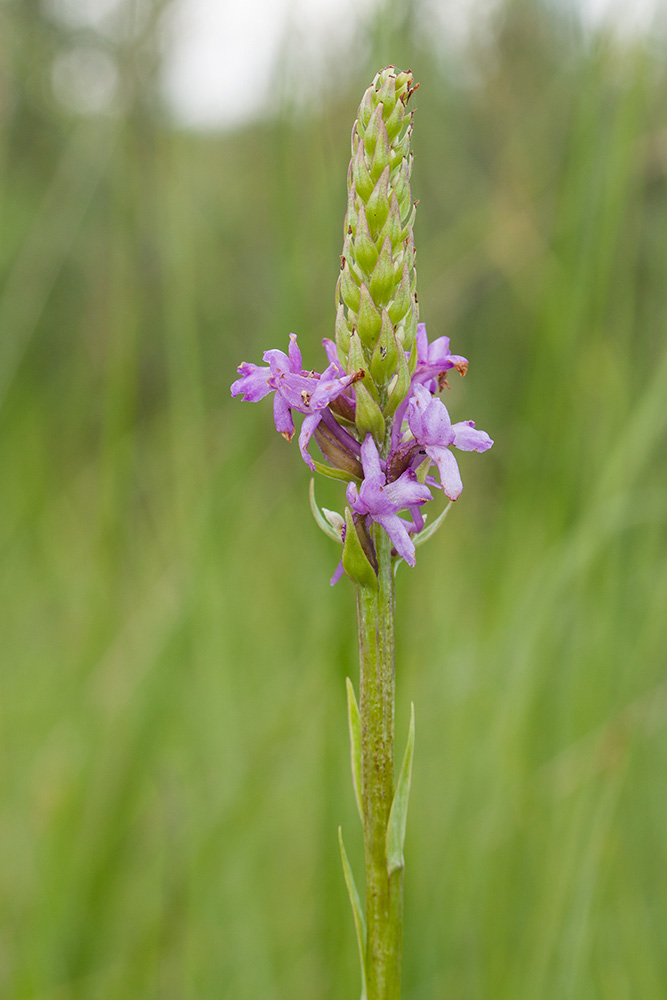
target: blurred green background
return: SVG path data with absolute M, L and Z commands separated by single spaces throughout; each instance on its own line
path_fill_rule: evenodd
M 354 595 L 348 580 L 328 588 L 338 553 L 307 512 L 308 469 L 273 428 L 270 405 L 245 405 L 228 397 L 236 366 L 298 333 L 307 368 L 321 364 L 321 338 L 332 334 L 350 129 L 362 90 L 387 62 L 411 67 L 420 83 L 414 139 L 421 310 L 432 337 L 446 333 L 472 366 L 446 397 L 454 419 L 473 418 L 497 440 L 488 456 L 461 456 L 465 490 L 442 531 L 398 577 L 398 739 L 403 745 L 411 700 L 417 705 L 417 748 L 407 845 L 405 999 L 415 1000 L 663 1000 L 667 993 L 667 582 L 665 433 L 667 422 L 667 84 L 664 49 L 582 30 L 576 17 L 549 3 L 506 1 L 458 53 L 443 45 L 414 4 L 389 4 L 358 27 L 355 52 L 322 62 L 328 84 L 309 102 L 289 89 L 289 38 L 266 116 L 235 131 L 200 133 L 173 125 L 159 94 L 162 4 L 127 3 L 124 29 L 114 38 L 78 37 L 36 0 L 4 0 L 0 5 L 0 658 L 0 995 L 15 1000 L 339 999 L 359 993 L 356 945 L 335 839 L 339 822 L 358 872 L 361 844 L 348 767 L 344 677 L 357 678 Z M 54 61 L 74 42 L 100 46 L 118 68 L 122 94 L 114 111 L 79 116 L 59 102 L 51 84 Z M 319 501 L 341 508 L 342 490 L 322 482 Z

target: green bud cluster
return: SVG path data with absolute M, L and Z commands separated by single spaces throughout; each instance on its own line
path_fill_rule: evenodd
M 339 355 L 350 373 L 363 368 L 367 376 L 355 384 L 357 430 L 362 436 L 370 431 L 380 445 L 384 442 L 386 421 L 393 415 L 408 391 L 411 377 L 405 351 L 413 356 L 418 317 L 413 226 L 415 211 L 410 190 L 412 113 L 406 109 L 410 97 L 417 88 L 410 71 L 401 72 L 390 66 L 378 73 L 362 99 L 352 133 L 352 154 L 347 177 L 348 197 L 340 275 L 336 286 L 336 339 Z

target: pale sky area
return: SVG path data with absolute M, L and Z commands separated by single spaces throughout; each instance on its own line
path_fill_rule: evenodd
M 167 21 L 163 82 L 164 94 L 178 121 L 199 128 L 230 127 L 259 113 L 271 101 L 272 72 L 289 40 L 289 53 L 298 52 L 298 61 L 292 58 L 289 68 L 296 86 L 307 89 L 324 57 L 354 43 L 356 20 L 371 15 L 379 0 L 175 0 Z M 54 88 L 62 99 L 82 112 L 99 111 L 112 104 L 116 81 L 113 61 L 102 53 L 78 48 L 62 56 L 54 70 Z M 592 27 L 608 20 L 624 36 L 648 30 L 656 12 L 665 13 L 667 0 L 559 0 L 580 14 L 584 22 Z M 427 0 L 426 15 L 433 28 L 450 45 L 464 38 L 473 19 L 478 25 L 492 10 L 497 0 Z M 103 31 L 121 0 L 46 0 L 58 17 L 73 27 L 91 26 Z

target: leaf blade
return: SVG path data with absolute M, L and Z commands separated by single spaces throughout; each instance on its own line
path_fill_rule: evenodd
M 348 715 L 348 719 L 350 738 L 351 765 L 354 790 L 359 814 L 363 827 L 363 811 L 361 791 L 361 723 L 360 714 L 353 686 L 350 678 L 346 678 Z
M 362 987 L 361 1000 L 366 1000 L 367 994 L 365 964 L 366 938 L 366 923 L 355 881 L 342 838 L 342 827 L 338 827 L 338 836 L 344 875 L 352 908 L 361 965 Z
M 415 725 L 414 716 L 414 704 L 412 704 L 410 724 L 406 748 L 393 800 L 387 827 L 386 840 L 386 860 L 389 877 L 395 872 L 404 869 L 403 847 L 405 839 L 408 803 L 411 783 L 412 764 L 414 751 Z
M 311 478 L 309 486 L 309 500 L 311 512 L 319 528 L 330 538 L 342 545 L 342 540 L 340 534 L 336 532 L 332 525 L 325 518 L 317 503 L 315 495 L 315 480 Z

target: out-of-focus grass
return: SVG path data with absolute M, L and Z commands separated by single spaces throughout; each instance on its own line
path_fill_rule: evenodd
M 335 844 L 339 821 L 356 865 L 360 846 L 348 769 L 343 680 L 357 670 L 352 587 L 327 585 L 338 555 L 309 519 L 306 468 L 272 428 L 270 409 L 227 399 L 235 365 L 298 332 L 308 365 L 318 366 L 320 338 L 331 334 L 350 122 L 360 91 L 380 63 L 404 60 L 421 81 L 414 143 L 422 317 L 472 361 L 468 379 L 454 382 L 447 400 L 456 419 L 472 416 L 497 439 L 488 456 L 461 456 L 466 491 L 441 532 L 398 579 L 399 736 L 405 735 L 410 699 L 416 701 L 418 741 L 407 848 L 406 1000 L 637 1000 L 662 1000 L 667 989 L 667 850 L 664 778 L 667 762 L 667 567 L 665 539 L 667 384 L 667 172 L 664 64 L 640 51 L 619 51 L 601 38 L 586 45 L 571 26 L 535 5 L 509 5 L 463 87 L 419 34 L 390 51 L 380 30 L 373 58 L 346 94 L 313 118 L 287 116 L 233 135 L 200 137 L 172 132 L 142 105 L 108 122 L 69 122 L 50 105 L 17 55 L 13 98 L 3 109 L 0 337 L 0 647 L 2 651 L 0 857 L 0 991 L 13 1000 L 117 1000 L 129 998 L 339 998 L 359 991 L 353 931 Z M 14 44 L 35 42 L 15 7 L 5 11 Z M 317 486 L 326 505 L 341 504 L 334 485 Z

